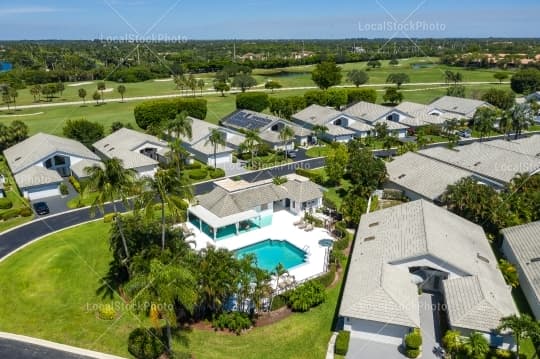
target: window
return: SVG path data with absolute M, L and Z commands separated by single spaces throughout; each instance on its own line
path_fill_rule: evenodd
M 46 168 L 51 168 L 52 166 L 52 159 L 50 158 L 51 159 L 47 159 L 44 164 Z
M 66 164 L 66 158 L 62 156 L 55 156 L 54 158 L 54 162 L 56 166 L 61 166 Z

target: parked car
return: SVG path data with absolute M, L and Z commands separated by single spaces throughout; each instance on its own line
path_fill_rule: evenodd
M 462 130 L 457 132 L 458 136 L 462 137 L 463 138 L 470 138 L 471 136 L 471 130 L 467 129 L 466 130 Z
M 297 151 L 289 151 L 287 154 L 288 157 L 292 159 L 295 159 L 297 156 Z
M 47 203 L 43 202 L 36 202 L 38 203 L 34 203 L 33 205 L 35 212 L 39 215 L 45 215 L 50 213 L 49 207 L 48 207 Z

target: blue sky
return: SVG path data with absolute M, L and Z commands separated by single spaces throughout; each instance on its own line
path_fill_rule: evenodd
M 0 39 L 70 39 L 121 38 L 204 39 L 346 38 L 433 37 L 540 37 L 538 18 L 540 11 L 540 0 L 523 0 L 518 3 L 500 0 L 454 1 L 428 0 L 335 0 L 331 1 L 283 0 L 212 1 L 174 0 L 100 0 L 78 1 L 57 0 L 41 1 L 0 0 Z

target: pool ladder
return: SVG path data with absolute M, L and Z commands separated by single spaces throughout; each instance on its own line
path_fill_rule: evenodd
M 310 249 L 311 248 L 307 245 L 305 245 L 302 249 L 306 254 L 305 253 L 304 260 L 305 262 L 309 262 L 309 258 L 311 254 Z

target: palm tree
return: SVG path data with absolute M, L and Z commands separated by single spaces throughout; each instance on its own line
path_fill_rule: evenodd
M 139 273 L 130 280 L 126 286 L 127 293 L 130 295 L 138 311 L 147 310 L 150 303 L 150 315 L 165 320 L 168 341 L 167 346 L 169 353 L 172 338 L 171 329 L 171 325 L 177 325 L 176 308 L 180 306 L 184 308 L 191 313 L 195 305 L 197 296 L 196 289 L 196 281 L 193 273 L 189 270 L 189 266 L 185 266 L 175 262 L 165 264 L 154 258 L 150 263 L 148 272 L 144 273 Z
M 328 132 L 329 128 L 323 125 L 316 125 L 314 126 L 313 126 L 312 130 L 315 134 L 318 140 L 322 138 Z M 318 153 L 319 158 L 321 155 L 321 146 L 319 146 Z
M 489 344 L 486 338 L 481 333 L 477 332 L 473 332 L 467 339 L 463 344 L 463 348 L 467 354 L 469 358 L 474 359 L 484 359 L 486 355 L 489 351 Z
M 124 99 L 124 96 L 126 91 L 126 87 L 123 85 L 119 85 L 117 88 L 118 93 L 121 95 L 121 100 L 123 103 Z
M 291 129 L 293 128 L 287 125 L 283 127 L 279 133 L 279 139 L 284 142 L 285 154 L 285 158 L 287 158 L 288 152 L 288 148 L 289 142 L 293 139 L 294 139 L 295 134 L 293 129 Z
M 85 191 L 97 192 L 97 195 L 91 207 L 93 212 L 98 207 L 103 213 L 105 203 L 111 202 L 115 216 L 115 221 L 118 227 L 125 253 L 127 263 L 130 258 L 127 242 L 123 229 L 121 216 L 119 214 L 116 201 L 121 200 L 126 206 L 128 203 L 128 197 L 133 189 L 135 175 L 134 171 L 124 169 L 122 160 L 115 158 L 103 160 L 103 166 L 95 165 L 84 169 L 89 178 Z
M 540 352 L 540 341 L 540 323 L 537 321 L 531 320 L 530 325 L 528 329 L 528 333 L 533 343 L 536 343 L 535 353 L 533 357 L 533 359 L 537 358 L 538 354 L 538 352 Z
M 176 137 L 178 138 L 182 136 L 187 138 L 192 139 L 192 122 L 193 122 L 186 111 L 182 111 L 176 115 L 175 119 L 168 121 L 166 126 L 167 128 L 169 137 Z
M 210 134 L 205 142 L 205 145 L 210 144 L 213 146 L 214 168 L 217 168 L 217 150 L 218 146 L 225 146 L 226 142 L 224 138 L 222 133 L 216 128 L 215 128 L 211 130 Z
M 462 347 L 461 336 L 460 332 L 458 331 L 452 330 L 448 330 L 442 339 L 443 344 L 446 349 L 451 356 L 451 358 L 456 354 L 457 354 Z
M 515 339 L 516 347 L 516 357 L 519 358 L 520 350 L 520 345 L 521 341 L 529 337 L 528 332 L 532 325 L 533 319 L 529 316 L 525 314 L 520 316 L 514 315 L 509 316 L 501 319 L 499 327 L 497 329 L 500 331 L 504 331 L 508 330 L 511 331 Z
M 104 82 L 98 82 L 97 85 L 97 90 L 100 91 L 102 103 L 104 102 L 104 91 L 106 88 L 106 83 Z
M 523 129 L 527 129 L 530 125 L 534 123 L 534 115 L 529 104 L 516 104 L 511 111 L 512 127 L 515 133 L 515 139 L 518 139 L 521 134 Z
M 204 80 L 205 79 L 199 79 L 197 82 L 197 86 L 198 86 L 200 90 L 201 96 L 203 95 L 203 91 L 206 84 Z
M 148 217 L 154 217 L 154 206 L 157 199 L 161 206 L 161 227 L 162 231 L 161 238 L 162 250 L 165 250 L 166 236 L 166 215 L 165 210 L 168 209 L 173 218 L 177 217 L 180 211 L 178 201 L 185 199 L 189 200 L 193 198 L 191 187 L 174 173 L 168 170 L 160 170 L 152 177 L 146 177 L 142 179 L 141 184 L 142 192 L 137 201 L 137 209 L 143 209 Z
M 276 294 L 279 289 L 279 282 L 282 277 L 286 274 L 288 273 L 288 271 L 283 265 L 280 261 L 274 269 L 271 274 L 275 276 L 276 280 L 276 284 L 274 292 L 275 292 Z M 270 303 L 270 310 L 271 310 L 274 297 L 274 295 L 272 295 Z
M 185 161 L 189 157 L 189 153 L 182 145 L 182 143 L 178 138 L 168 142 L 169 147 L 169 151 L 166 156 L 168 158 L 169 164 L 171 167 L 176 169 L 177 174 L 180 178 Z
M 250 130 L 246 132 L 245 136 L 245 140 L 242 142 L 241 147 L 251 153 L 251 166 L 253 166 L 256 148 L 262 143 L 262 140 L 257 131 L 251 130 Z
M 494 124 L 494 120 L 496 116 L 495 112 L 489 108 L 479 108 L 476 112 L 473 118 L 474 125 L 474 129 L 480 133 L 480 140 L 482 141 L 485 136 L 490 133 L 493 128 Z

